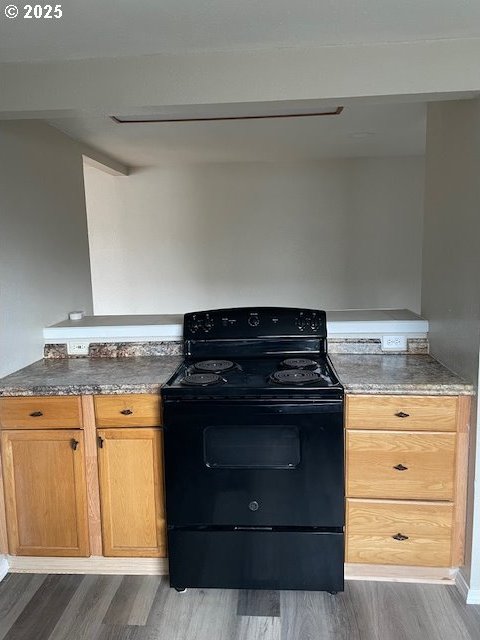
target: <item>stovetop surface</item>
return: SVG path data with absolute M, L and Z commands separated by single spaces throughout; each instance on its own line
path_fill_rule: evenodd
M 247 395 L 272 396 L 297 396 L 302 397 L 307 394 L 321 397 L 344 391 L 326 354 L 309 354 L 293 356 L 288 354 L 262 357 L 224 357 L 220 359 L 208 358 L 187 358 L 168 382 L 163 389 L 165 397 L 174 396 L 219 396 L 223 397 Z

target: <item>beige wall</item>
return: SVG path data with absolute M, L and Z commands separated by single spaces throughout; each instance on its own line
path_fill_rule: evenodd
M 0 375 L 4 375 L 42 357 L 43 342 L 42 331 L 44 326 L 63 319 L 70 310 L 80 308 L 88 312 L 92 310 L 91 283 L 81 153 L 80 148 L 69 138 L 45 124 L 34 122 L 1 122 L 0 127 Z
M 480 100 L 430 104 L 428 111 L 426 166 L 425 217 L 423 251 L 422 313 L 430 322 L 430 341 L 432 353 L 442 362 L 474 384 L 478 386 L 480 327 Z M 480 589 L 480 519 L 476 531 L 476 541 L 471 554 L 470 549 L 474 535 L 473 526 L 474 512 L 480 509 L 480 486 L 474 489 L 476 447 L 476 409 L 472 413 L 471 448 L 469 475 L 468 532 L 466 576 L 471 580 L 471 588 Z
M 85 174 L 95 314 L 159 313 L 179 313 L 198 308 L 262 304 L 310 306 L 328 308 L 408 307 L 418 312 L 420 304 L 421 240 L 423 196 L 423 158 L 381 158 L 331 161 L 300 164 L 262 163 L 207 165 L 168 169 L 152 168 L 139 171 L 127 177 L 111 177 L 88 167 Z

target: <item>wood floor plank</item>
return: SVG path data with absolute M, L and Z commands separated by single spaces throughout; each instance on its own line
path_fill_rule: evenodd
M 451 638 L 455 640 L 471 640 L 471 635 L 466 622 L 465 616 L 457 615 L 452 615 L 454 610 L 448 590 L 435 585 L 425 585 L 426 588 L 417 590 L 416 601 L 417 611 L 423 612 L 427 627 L 437 638 Z M 477 638 L 480 639 L 480 627 L 477 627 Z
M 416 601 L 418 596 L 416 588 L 421 585 L 394 583 L 375 583 L 353 582 L 348 585 L 354 605 L 360 640 L 430 640 L 431 636 L 428 632 L 424 617 L 417 615 Z
M 237 615 L 244 616 L 276 617 L 280 616 L 280 595 L 279 591 L 263 590 L 240 590 L 239 594 L 237 610 Z
M 106 625 L 145 625 L 159 585 L 161 578 L 160 576 L 132 576 L 124 576 L 118 589 L 105 615 L 103 622 Z
M 86 575 L 59 619 L 48 640 L 91 640 L 97 633 L 107 610 L 121 583 L 122 576 L 104 576 Z
M 386 583 L 350 582 L 348 586 L 354 606 L 360 640 L 424 640 L 428 639 L 451 640 L 477 640 L 480 635 L 470 637 L 460 616 L 453 616 L 453 606 L 447 603 L 448 596 L 447 587 L 442 585 Z
M 350 614 L 348 586 L 347 591 L 334 596 L 324 592 L 285 591 L 280 593 L 281 603 L 281 640 L 343 640 L 360 640 L 360 636 L 355 615 Z
M 449 586 L 445 589 L 452 607 L 447 604 L 447 611 L 450 611 L 450 615 L 459 616 L 463 621 L 472 638 L 476 636 L 480 637 L 480 605 L 467 605 L 463 596 L 455 586 Z
M 48 640 L 54 628 L 73 595 L 83 579 L 82 575 L 48 575 L 18 617 L 6 635 L 4 640 Z
M 281 622 L 279 617 L 244 616 L 241 616 L 238 621 L 237 640 L 281 640 Z
M 97 635 L 91 640 L 143 640 L 143 627 L 133 626 L 109 625 L 102 624 Z M 157 640 L 163 640 L 164 637 L 160 629 L 157 632 Z
M 163 583 L 157 594 L 146 626 L 142 628 L 145 632 L 140 637 L 144 640 L 159 640 L 159 633 L 162 640 L 236 640 L 239 617 L 236 613 L 238 598 L 238 591 L 234 590 L 206 589 L 188 589 L 186 593 L 181 594 L 170 588 Z
M 13 624 L 36 592 L 40 588 L 46 577 L 45 575 L 23 574 L 9 574 L 0 584 L 0 640 L 3 640 Z
M 158 589 L 162 576 L 151 576 L 142 576 L 143 579 L 138 590 L 134 600 L 128 621 L 128 625 L 145 626 Z

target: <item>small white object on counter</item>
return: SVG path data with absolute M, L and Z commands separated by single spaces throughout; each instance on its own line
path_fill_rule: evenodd
M 85 314 L 84 315 L 84 311 L 78 310 L 80 311 L 73 311 L 69 313 L 69 320 L 74 321 L 78 321 L 83 319 Z

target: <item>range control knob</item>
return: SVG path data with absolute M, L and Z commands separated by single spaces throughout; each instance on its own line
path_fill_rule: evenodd
M 250 315 L 248 319 L 248 323 L 251 327 L 255 327 L 259 325 L 260 324 L 260 320 L 258 316 L 259 315 Z
M 206 332 L 210 331 L 213 327 L 213 322 L 209 315 L 207 314 L 205 317 L 204 323 L 203 327 L 205 332 Z
M 306 321 L 305 317 L 301 316 L 299 316 L 296 321 L 296 324 L 299 330 L 304 330 L 306 326 Z

